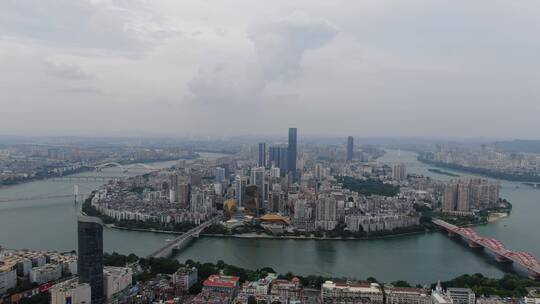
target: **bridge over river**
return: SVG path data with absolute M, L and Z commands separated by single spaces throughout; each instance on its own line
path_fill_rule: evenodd
M 486 249 L 492 252 L 495 256 L 496 261 L 502 263 L 513 263 L 520 266 L 528 271 L 529 276 L 533 279 L 540 280 L 540 261 L 533 255 L 527 252 L 517 252 L 507 249 L 499 240 L 492 238 L 479 236 L 474 230 L 470 228 L 459 227 L 438 219 L 434 219 L 432 222 L 447 231 L 449 236 L 459 236 L 463 239 L 468 242 L 469 247 Z
M 189 244 L 194 238 L 198 238 L 200 233 L 205 229 L 214 223 L 221 219 L 221 216 L 217 216 L 184 233 L 166 244 L 154 252 L 148 255 L 148 258 L 152 257 L 155 258 L 171 257 L 175 251 L 180 250 Z

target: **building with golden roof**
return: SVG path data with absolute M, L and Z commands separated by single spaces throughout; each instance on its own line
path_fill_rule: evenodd
M 260 217 L 261 223 L 270 223 L 277 224 L 290 225 L 290 219 L 287 217 L 282 216 L 278 214 L 270 213 L 268 214 L 263 215 L 265 216 Z

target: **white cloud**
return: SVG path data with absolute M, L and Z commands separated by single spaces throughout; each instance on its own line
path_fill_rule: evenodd
M 249 30 L 249 38 L 253 41 L 264 75 L 270 79 L 276 79 L 294 77 L 298 73 L 303 55 L 307 51 L 319 48 L 330 42 L 337 33 L 337 29 L 327 21 L 314 18 L 303 12 L 295 12 L 286 18 L 255 26 Z
M 76 49 L 110 55 L 135 55 L 152 47 L 157 40 L 179 34 L 176 30 L 167 26 L 166 22 L 135 5 L 131 7 L 118 5 L 117 1 L 64 0 L 44 1 L 18 0 L 0 1 L 0 37 L 27 39 L 56 48 Z
M 264 82 L 261 78 L 259 72 L 250 68 L 239 69 L 233 66 L 229 66 L 222 64 L 217 64 L 211 70 L 201 71 L 188 85 L 189 89 L 193 96 L 193 100 L 197 105 L 208 106 L 239 106 L 253 104 L 259 99 L 261 91 L 264 87 Z
M 199 0 L 2 0 L 0 4 L 0 114 L 0 133 L 40 134 L 49 133 L 151 133 L 281 133 L 282 125 L 296 125 L 304 133 L 365 135 L 486 136 L 535 137 L 540 96 L 540 71 L 538 30 L 540 21 L 534 13 L 540 8 L 540 2 L 529 0 L 509 4 L 503 0 L 486 1 L 376 0 L 355 1 L 297 0 L 254 1 L 248 0 L 213 1 Z M 64 128 L 75 121 L 78 128 Z
M 53 76 L 59 78 L 69 80 L 89 80 L 94 78 L 91 74 L 84 71 L 78 66 L 73 64 L 55 62 L 51 61 L 47 61 L 45 64 L 45 68 L 48 73 Z
M 254 105 L 260 102 L 265 87 L 273 81 L 277 80 L 284 81 L 298 76 L 301 66 L 302 58 L 307 51 L 319 48 L 330 42 L 337 32 L 336 28 L 325 20 L 312 18 L 305 13 L 297 12 L 283 19 L 278 19 L 252 27 L 249 31 L 249 39 L 254 45 L 257 60 L 253 62 L 248 62 L 244 68 L 239 68 L 240 64 L 231 65 L 217 64 L 208 70 L 200 72 L 189 84 L 189 88 L 195 102 L 204 105 L 212 104 L 213 105 L 234 106 L 250 104 Z M 243 62 L 243 58 L 238 60 Z

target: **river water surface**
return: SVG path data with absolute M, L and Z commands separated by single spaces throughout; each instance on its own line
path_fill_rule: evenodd
M 473 251 L 461 242 L 451 239 L 441 233 L 429 233 L 395 238 L 363 241 L 267 240 L 202 237 L 176 257 L 183 262 L 187 259 L 213 262 L 220 260 L 239 266 L 253 269 L 269 266 L 280 272 L 291 272 L 299 274 L 316 274 L 340 277 L 366 278 L 372 276 L 384 281 L 391 281 L 401 279 L 417 283 L 428 283 L 452 278 L 461 274 L 479 272 L 489 276 L 500 276 L 513 268 L 504 268 L 483 252 Z M 77 248 L 76 219 L 80 204 L 76 205 L 71 198 L 0 203 L 0 245 L 9 248 L 21 248 L 70 251 Z M 509 249 L 528 251 L 540 257 L 540 231 L 538 218 L 540 214 L 540 190 L 509 182 L 502 182 L 501 196 L 512 202 L 514 207 L 511 216 L 491 224 L 475 228 L 480 234 L 497 238 L 507 245 Z M 105 250 L 146 255 L 164 244 L 166 239 L 174 237 L 166 234 L 105 229 L 104 238 Z M 73 194 L 73 184 L 78 183 L 84 193 L 98 187 L 103 182 L 76 182 L 44 180 L 0 189 L 0 198 L 27 197 L 48 194 Z M 389 151 L 378 161 L 390 163 L 402 162 L 406 164 L 408 172 L 427 175 L 444 180 L 450 177 L 429 172 L 430 166 L 417 162 L 415 153 Z M 79 175 L 126 176 L 142 172 L 124 172 L 110 168 L 99 172 L 87 172 Z M 170 167 L 175 162 L 161 162 L 153 166 Z

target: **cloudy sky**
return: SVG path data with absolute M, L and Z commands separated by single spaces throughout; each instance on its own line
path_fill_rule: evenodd
M 0 135 L 223 135 L 227 134 L 266 135 L 285 134 L 288 126 L 296 126 L 303 134 L 374 136 L 539 138 L 540 104 L 540 1 L 400 0 L 281 0 L 263 1 L 241 0 L 1 0 L 0 8 Z

